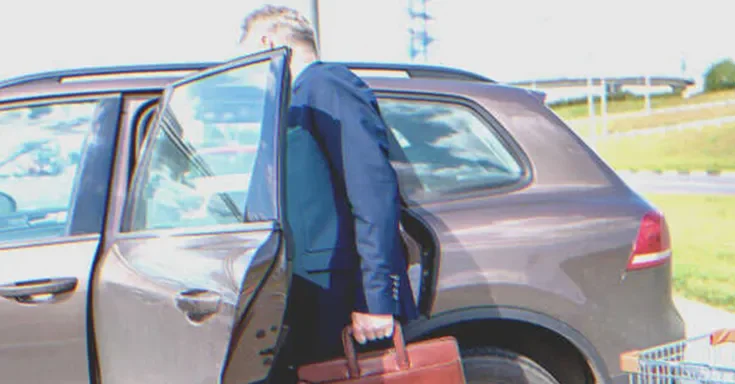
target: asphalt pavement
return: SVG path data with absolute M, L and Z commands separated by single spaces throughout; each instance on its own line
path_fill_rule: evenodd
M 735 195 L 735 176 L 730 175 L 722 176 L 716 176 L 693 174 L 685 175 L 677 174 L 633 173 L 625 173 L 621 172 L 620 175 L 631 187 L 642 193 L 666 193 L 699 194 Z

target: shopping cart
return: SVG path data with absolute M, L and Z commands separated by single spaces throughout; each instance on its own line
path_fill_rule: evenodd
M 725 329 L 708 334 L 646 349 L 623 353 L 620 357 L 621 370 L 629 374 L 629 384 L 667 384 L 671 383 L 684 384 L 735 384 L 735 329 Z

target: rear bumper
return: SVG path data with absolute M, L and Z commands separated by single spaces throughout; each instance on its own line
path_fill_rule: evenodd
M 685 327 L 682 319 L 672 304 L 671 309 L 655 319 L 650 319 L 652 324 L 656 324 L 660 327 L 650 326 L 641 326 L 636 330 L 630 329 L 625 333 L 614 334 L 610 333 L 606 334 L 602 333 L 598 335 L 600 339 L 606 339 L 609 341 L 593 341 L 599 350 L 607 371 L 609 383 L 628 383 L 628 374 L 620 370 L 620 355 L 626 351 L 644 349 L 685 339 Z M 631 323 L 642 324 L 633 319 Z
M 669 287 L 671 265 L 630 273 L 625 278 L 623 283 L 609 297 L 610 302 L 603 311 L 589 317 L 584 327 L 588 336 L 598 350 L 607 368 L 612 383 L 627 382 L 628 376 L 620 370 L 620 354 L 628 351 L 648 348 L 684 339 L 686 335 L 686 328 L 682 317 L 674 304 Z
M 630 384 L 630 380 L 628 375 L 626 374 L 622 374 L 612 378 L 611 383 L 614 384 Z
M 637 350 L 644 349 L 681 340 L 685 338 L 685 329 L 683 321 L 675 308 L 671 308 L 673 312 L 663 316 L 668 317 L 658 324 L 662 325 L 661 329 L 657 330 L 650 329 L 646 335 L 641 332 L 631 332 L 627 337 L 623 338 L 619 348 L 611 348 L 607 351 L 607 355 L 603 357 L 607 366 L 610 376 L 610 382 L 614 384 L 630 383 L 629 374 L 620 370 L 620 354 L 632 350 Z

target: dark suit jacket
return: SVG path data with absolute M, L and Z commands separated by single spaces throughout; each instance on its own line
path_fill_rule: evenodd
M 302 72 L 294 83 L 287 136 L 287 196 L 286 213 L 293 240 L 295 299 L 303 308 L 299 312 L 310 311 L 311 326 L 320 335 L 339 344 L 339 333 L 353 311 L 395 315 L 404 321 L 416 318 L 417 313 L 406 272 L 406 257 L 399 231 L 400 199 L 396 174 L 388 159 L 387 128 L 381 117 L 376 99 L 365 83 L 344 66 L 315 62 Z M 298 315 L 297 321 L 307 321 L 305 316 Z

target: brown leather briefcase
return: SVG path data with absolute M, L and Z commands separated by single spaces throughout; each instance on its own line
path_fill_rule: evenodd
M 386 350 L 356 354 L 352 330 L 349 326 L 343 330 L 342 339 L 346 357 L 302 366 L 298 368 L 299 384 L 328 383 L 352 383 L 356 384 L 399 383 L 443 384 L 466 383 L 457 341 L 454 337 L 448 336 L 409 344 L 405 344 L 401 327 L 397 322 L 393 336 L 394 347 Z

